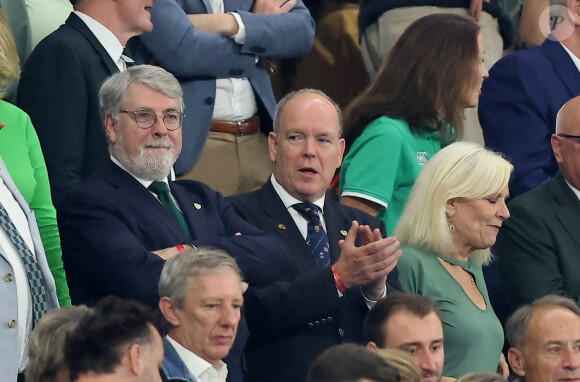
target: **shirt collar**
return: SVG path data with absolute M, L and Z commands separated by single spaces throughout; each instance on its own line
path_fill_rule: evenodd
M 572 60 L 578 71 L 580 72 L 580 59 L 565 46 L 564 44 L 560 43 L 561 45 L 568 54 Z
M 102 24 L 89 16 L 79 11 L 73 11 L 87 26 L 115 63 L 120 59 L 124 48 L 120 41 L 114 34 L 114 33 Z
M 133 177 L 146 188 L 150 186 L 153 181 L 140 178 L 134 174 L 128 169 L 116 158 L 112 155 L 110 155 L 110 160 Z M 175 179 L 175 174 L 173 168 L 171 168 L 170 174 L 166 177 L 160 181 L 164 182 L 169 186 L 168 180 L 174 181 Z
M 166 338 L 173 347 L 191 374 L 198 380 L 200 380 L 200 376 L 213 367 L 212 364 L 203 359 L 173 339 L 168 335 Z M 220 359 L 218 368 L 216 369 L 218 376 L 223 377 L 223 381 L 227 376 L 227 365 Z
M 572 185 L 566 180 L 565 180 L 567 184 L 575 195 L 580 202 L 580 190 L 579 190 Z
M 274 174 L 272 174 L 270 179 L 275 190 L 281 199 L 287 209 L 291 208 L 293 205 L 303 203 L 303 201 L 299 200 L 288 193 L 276 180 Z M 313 202 L 313 204 L 317 205 L 323 213 L 324 211 L 325 194 L 321 198 Z

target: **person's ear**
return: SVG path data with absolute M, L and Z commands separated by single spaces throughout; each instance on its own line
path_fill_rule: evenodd
M 104 121 L 105 131 L 107 137 L 110 142 L 115 143 L 116 141 L 115 121 L 114 121 L 113 117 L 109 114 L 108 113 L 105 117 Z
M 132 375 L 139 376 L 143 374 L 145 363 L 143 352 L 143 350 L 139 344 L 134 344 L 128 349 L 127 353 L 128 363 L 129 369 Z
M 269 148 L 270 158 L 272 162 L 275 162 L 277 153 L 277 142 L 278 136 L 275 132 L 270 132 L 268 136 L 268 142 Z
M 561 150 L 561 138 L 555 134 L 552 134 L 551 139 L 551 145 L 554 156 L 558 164 L 561 164 L 563 161 Z
M 451 199 L 447 201 L 445 209 L 445 214 L 447 218 L 450 218 L 454 216 L 456 211 L 456 201 L 455 199 Z
M 169 297 L 165 296 L 159 300 L 159 308 L 161 312 L 165 318 L 172 326 L 176 327 L 180 325 L 180 320 L 176 312 L 177 308 L 173 302 Z
M 373 351 L 378 349 L 378 347 L 375 342 L 371 341 L 369 341 L 366 346 L 366 348 Z
M 525 376 L 525 358 L 523 353 L 518 349 L 511 346 L 508 351 L 508 362 L 512 369 L 517 375 L 521 376 Z

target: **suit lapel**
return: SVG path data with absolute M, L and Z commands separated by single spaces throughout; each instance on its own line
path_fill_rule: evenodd
M 580 249 L 580 236 L 578 236 L 578 228 L 580 225 L 580 202 L 576 196 L 566 183 L 562 174 L 559 171 L 550 182 L 549 187 L 549 193 L 558 205 L 555 212 L 557 217 L 560 221 L 564 229 L 569 235 Z
M 148 190 L 131 175 L 112 162 L 110 161 L 103 177 L 118 190 L 118 198 L 123 200 L 132 205 L 134 209 L 141 211 L 146 207 L 147 215 L 157 221 L 162 225 L 169 229 L 178 242 L 186 242 L 187 236 L 175 218 L 155 197 L 152 193 Z M 130 195 L 129 199 L 126 195 Z
M 545 56 L 552 61 L 554 70 L 561 79 L 572 97 L 573 96 L 580 94 L 580 73 L 568 54 L 559 42 L 552 41 L 548 38 L 541 46 L 540 48 Z
M 89 42 L 101 57 L 103 62 L 109 70 L 111 75 L 119 71 L 119 70 L 115 63 L 112 59 L 108 53 L 99 41 L 84 22 L 75 14 L 71 13 L 65 23 L 67 25 L 81 33 Z
M 271 181 L 267 181 L 265 185 L 259 190 L 259 200 L 262 201 L 262 211 L 264 215 L 268 219 L 268 223 L 271 231 L 276 232 L 282 237 L 289 247 L 293 255 L 295 256 L 303 271 L 309 272 L 316 268 L 311 254 L 306 242 L 297 227 L 293 219 L 280 198 L 272 186 Z

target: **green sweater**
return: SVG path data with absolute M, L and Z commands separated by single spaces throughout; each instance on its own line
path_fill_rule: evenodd
M 55 280 L 59 302 L 61 306 L 67 306 L 71 304 L 65 274 L 63 267 L 59 233 L 57 225 L 56 212 L 51 199 L 50 189 L 47 171 L 39 141 L 30 119 L 26 113 L 14 106 L 4 101 L 0 101 L 0 122 L 4 122 L 5 126 L 0 131 L 0 154 L 17 187 L 35 214 L 39 230 L 49 266 Z

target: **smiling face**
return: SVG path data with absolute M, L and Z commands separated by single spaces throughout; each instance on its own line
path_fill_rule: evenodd
M 276 179 L 290 195 L 302 201 L 311 202 L 321 198 L 324 194 L 342 160 L 345 144 L 339 133 L 339 120 L 334 106 L 325 98 L 319 95 L 310 93 L 304 93 L 296 96 L 289 101 L 284 108 L 280 120 L 280 127 L 278 133 L 270 133 L 269 140 L 270 156 L 275 165 L 274 174 Z
M 478 50 L 478 59 L 476 70 L 475 77 L 470 88 L 469 89 L 467 94 L 466 107 L 476 107 L 478 104 L 482 86 L 483 80 L 490 76 L 485 66 L 483 57 L 485 53 L 483 38 L 480 33 L 477 38 Z
M 454 250 L 461 258 L 465 258 L 474 250 L 489 248 L 495 244 L 496 238 L 503 221 L 510 216 L 506 203 L 506 198 L 510 196 L 507 186 L 497 195 L 481 199 L 456 198 L 449 201 L 446 210 L 449 223 L 455 227 L 452 235 L 455 246 Z
M 526 382 L 543 382 L 580 381 L 580 317 L 571 311 L 562 307 L 547 306 L 535 309 L 528 327 L 523 353 L 519 351 L 514 369 L 519 375 L 525 375 Z
M 109 115 L 105 118 L 106 131 L 109 138 L 111 154 L 133 174 L 147 180 L 161 180 L 167 177 L 181 150 L 182 144 L 181 129 L 170 131 L 166 129 L 161 117 L 157 117 L 156 121 L 149 129 L 140 128 L 133 119 L 131 114 L 121 113 L 117 122 Z M 134 111 L 141 110 L 150 110 L 159 115 L 172 111 L 181 111 L 180 100 L 168 97 L 163 93 L 155 90 L 145 84 L 135 83 L 128 86 L 122 110 Z
M 401 350 L 412 356 L 417 366 L 421 369 L 423 382 L 439 382 L 441 378 L 444 362 L 443 335 L 443 330 L 441 321 L 434 311 L 422 318 L 404 309 L 393 314 L 386 323 L 384 332 L 386 337 L 385 347 Z
M 214 274 L 204 275 L 197 275 L 191 279 L 188 291 L 183 308 L 174 307 L 175 319 L 169 321 L 175 326 L 170 333 L 170 336 L 186 348 L 213 365 L 217 367 L 218 362 L 227 355 L 233 345 L 239 321 L 243 302 L 243 294 L 242 284 L 239 277 L 233 270 L 227 269 Z

